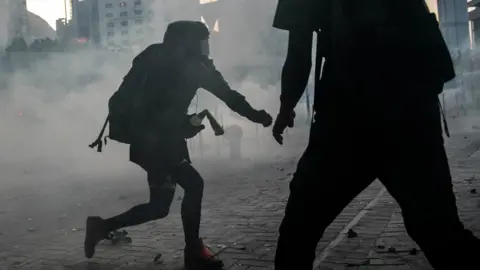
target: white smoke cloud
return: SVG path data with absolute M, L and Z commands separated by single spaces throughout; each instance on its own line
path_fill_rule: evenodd
M 47 174 L 65 173 L 70 174 L 81 173 L 91 177 L 114 176 L 128 173 L 137 174 L 142 170 L 128 162 L 128 146 L 110 142 L 101 154 L 87 147 L 96 137 L 107 114 L 107 102 L 129 69 L 134 55 L 123 53 L 111 53 L 92 49 L 70 53 L 51 53 L 48 57 L 44 56 L 28 69 L 19 69 L 12 75 L 8 75 L 8 87 L 0 93 L 1 112 L 0 117 L 0 158 L 2 170 L 12 171 L 21 173 L 24 168 L 40 168 Z M 287 34 L 273 29 L 270 25 L 276 1 L 270 1 L 263 7 L 270 11 L 269 17 L 253 11 L 261 9 L 262 2 L 256 2 L 258 6 L 246 5 L 241 10 L 239 4 L 227 8 L 220 24 L 220 31 L 232 31 L 228 33 L 216 33 L 212 38 L 218 38 L 212 45 L 212 55 L 217 66 L 234 88 L 247 97 L 255 108 L 268 110 L 274 117 L 278 111 L 280 70 L 284 60 L 287 43 Z M 221 105 L 219 110 L 220 120 L 224 126 L 236 124 L 244 128 L 244 144 L 243 151 L 245 158 L 277 158 L 290 152 L 290 147 L 280 147 L 272 140 L 270 128 L 266 129 L 235 116 L 230 110 Z M 176 1 L 156 1 L 154 22 L 155 32 L 151 41 L 161 41 L 166 26 L 169 22 L 182 19 L 200 20 L 191 14 L 199 14 L 178 5 Z M 228 147 L 225 138 L 216 138 L 208 127 L 202 135 L 205 146 L 203 156 L 198 151 L 199 137 L 190 143 L 194 160 L 205 158 L 224 158 L 228 156 Z M 205 101 L 211 96 L 200 89 L 198 110 L 204 109 L 215 110 L 204 106 Z M 229 17 L 235 22 L 229 30 L 224 20 Z M 88 82 L 88 76 L 97 77 L 95 81 Z M 238 67 L 247 68 L 245 73 L 240 72 Z M 268 51 L 275 51 L 274 55 L 266 56 Z M 167 5 L 172 13 L 164 13 Z M 296 153 L 302 148 L 295 144 Z M 236 8 L 235 17 L 231 12 Z M 10 166 L 5 164 L 18 164 Z

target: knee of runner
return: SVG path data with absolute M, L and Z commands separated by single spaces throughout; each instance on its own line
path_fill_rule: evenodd
M 195 177 L 191 179 L 190 183 L 186 186 L 184 187 L 185 195 L 197 195 L 195 194 L 201 195 L 203 194 L 204 186 L 204 182 L 202 178 L 198 177 L 199 178 Z
M 161 208 L 156 210 L 156 218 L 159 219 L 167 217 L 169 213 L 169 207 L 161 207 Z
M 164 218 L 169 215 L 170 205 L 168 204 L 166 204 L 162 202 L 158 203 L 160 202 L 151 201 L 149 204 L 149 210 L 148 210 L 153 217 L 155 219 L 159 219 Z

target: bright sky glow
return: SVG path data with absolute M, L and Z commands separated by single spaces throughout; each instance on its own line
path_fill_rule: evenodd
M 56 19 L 65 17 L 65 7 L 64 2 L 69 2 L 62 0 L 27 0 L 27 6 L 28 10 L 43 18 L 45 20 L 55 29 Z

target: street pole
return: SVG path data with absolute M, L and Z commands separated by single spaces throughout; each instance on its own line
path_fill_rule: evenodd
M 68 14 L 67 9 L 67 0 L 64 0 L 64 14 L 65 16 L 64 15 L 65 22 L 65 26 L 66 24 L 68 19 L 67 14 Z

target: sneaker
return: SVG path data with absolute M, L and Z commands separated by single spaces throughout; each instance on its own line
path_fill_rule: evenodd
M 84 250 L 86 258 L 92 258 L 95 252 L 95 248 L 98 243 L 105 238 L 108 233 L 106 229 L 105 222 L 102 218 L 98 217 L 88 217 L 86 223 L 86 232 L 84 246 Z
M 223 268 L 223 262 L 217 258 L 213 252 L 207 247 L 203 243 L 202 239 L 199 239 L 196 243 L 186 246 L 184 253 L 185 270 L 218 270 Z

